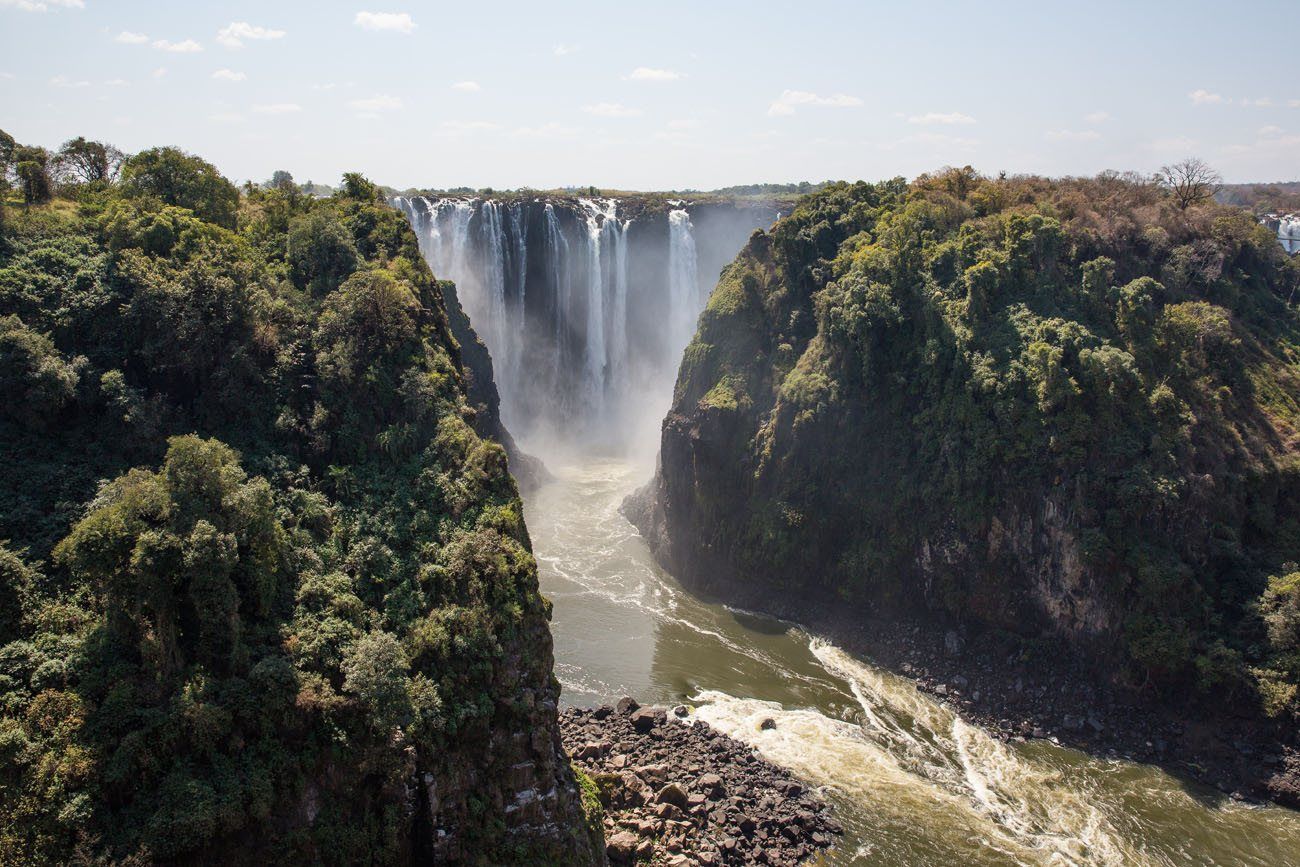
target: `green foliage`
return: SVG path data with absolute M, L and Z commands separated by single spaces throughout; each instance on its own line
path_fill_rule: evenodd
M 241 193 L 199 158 L 162 147 L 131 158 L 120 178 L 78 183 L 67 199 L 29 208 L 0 232 L 0 449 L 0 530 L 0 633 L 0 863 L 263 861 L 270 863 L 388 863 L 400 858 L 416 832 L 402 802 L 413 780 L 474 763 L 490 786 L 508 779 L 507 734 L 545 727 L 555 697 L 542 604 L 515 489 L 501 447 L 476 435 L 442 295 L 404 222 L 361 175 L 347 176 L 341 196 L 313 200 L 288 184 Z M 502 863 L 509 849 L 489 791 L 477 812 L 444 789 L 442 807 L 467 850 Z
M 165 204 L 187 209 L 203 220 L 230 229 L 234 229 L 239 205 L 239 194 L 234 185 L 219 174 L 215 167 L 201 159 L 175 148 L 163 147 L 150 149 L 135 155 L 125 162 L 121 170 L 123 192 L 129 197 L 153 197 Z
M 604 804 L 601 790 L 597 783 L 580 768 L 574 765 L 572 770 L 578 786 L 586 833 L 597 847 L 603 845 L 603 836 Z
M 355 270 L 358 257 L 352 237 L 336 216 L 326 209 L 318 209 L 293 221 L 289 228 L 287 260 L 291 279 L 299 288 L 311 291 L 316 297 L 322 297 L 333 291 Z
M 20 190 L 25 204 L 30 205 L 48 202 L 52 198 L 53 186 L 50 175 L 49 154 L 44 148 L 33 146 L 18 146 L 13 149 L 13 170 L 18 180 Z
M 1208 700 L 1272 691 L 1274 706 L 1295 677 L 1284 651 L 1262 649 L 1256 609 L 1270 624 L 1287 622 L 1285 595 L 1261 596 L 1266 574 L 1300 555 L 1300 506 L 1291 494 L 1300 422 L 1300 317 L 1287 302 L 1300 271 L 1246 213 L 1203 203 L 1181 208 L 1149 181 L 1106 173 L 1094 179 L 984 178 L 968 167 L 878 184 L 833 184 L 807 197 L 767 235 L 757 235 L 717 285 L 684 360 L 673 411 L 696 419 L 701 443 L 678 444 L 666 433 L 664 480 L 682 531 L 722 558 L 736 574 L 869 607 L 921 607 L 1034 636 L 1067 631 L 1117 660 L 1132 683 L 1173 693 L 1192 686 Z M 1041 601 L 1045 567 L 1076 587 L 1066 600 Z M 718 407 L 732 411 L 725 424 L 701 415 Z
M 0 399 L 15 415 L 29 425 L 42 426 L 51 422 L 64 407 L 76 399 L 81 370 L 85 363 L 84 357 L 70 361 L 62 356 L 49 338 L 26 327 L 16 314 L 0 317 Z

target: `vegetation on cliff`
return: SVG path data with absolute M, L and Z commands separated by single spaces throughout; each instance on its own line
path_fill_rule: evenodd
M 24 202 L 9 201 L 0 235 L 0 557 L 0 861 L 6 863 L 151 862 L 255 860 L 321 863 L 381 863 L 456 856 L 485 863 L 580 862 L 592 853 L 576 787 L 559 745 L 548 616 L 502 446 L 476 435 L 460 348 L 450 329 L 443 291 L 421 258 L 412 232 L 365 178 L 350 174 L 330 199 L 313 199 L 290 182 L 239 190 L 203 160 L 168 147 L 145 151 L 95 177 L 60 175 L 7 138 L 5 175 L 18 175 Z
M 867 608 L 909 609 L 1035 636 L 1060 635 L 1079 649 L 1122 661 L 1123 676 L 1135 686 L 1204 696 L 1270 714 L 1295 730 L 1300 676 L 1300 519 L 1300 317 L 1290 301 L 1300 282 L 1300 267 L 1249 214 L 1199 198 L 1181 203 L 1154 180 L 1107 174 L 1092 179 L 988 178 L 962 168 L 905 181 L 833 185 L 808 197 L 768 234 L 758 233 L 718 283 L 684 359 L 665 433 L 655 496 L 671 565 L 696 585 L 727 584 L 755 596 L 774 592 L 816 594 Z

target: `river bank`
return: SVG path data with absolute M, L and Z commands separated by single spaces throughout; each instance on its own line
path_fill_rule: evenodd
M 564 708 L 560 716 L 563 743 L 577 766 L 592 778 L 600 794 L 609 856 L 612 863 L 796 865 L 831 845 L 842 830 L 829 815 L 828 805 L 785 770 L 763 759 L 754 749 L 715 730 L 705 722 L 687 720 L 687 708 L 642 708 L 629 697 L 612 706 Z

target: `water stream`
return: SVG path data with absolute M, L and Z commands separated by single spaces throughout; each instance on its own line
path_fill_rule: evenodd
M 655 565 L 643 540 L 617 510 L 622 498 L 650 475 L 651 467 L 623 459 L 588 457 L 550 465 L 556 479 L 526 498 L 526 517 L 540 568 L 543 593 L 553 601 L 557 672 L 567 704 L 591 705 L 631 694 L 643 702 L 691 705 L 693 714 L 752 746 L 826 793 L 846 831 L 842 842 L 823 859 L 825 864 L 1112 865 L 1300 865 L 1300 814 L 1279 808 L 1243 806 L 1213 792 L 1190 786 L 1153 767 L 1092 757 L 1042 741 L 1004 745 L 910 684 L 788 624 L 695 599 Z M 759 728 L 767 717 L 777 721 L 773 730 Z

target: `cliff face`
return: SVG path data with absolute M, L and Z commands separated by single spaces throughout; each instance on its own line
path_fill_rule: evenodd
M 547 603 L 541 598 L 518 493 L 496 434 L 490 362 L 471 375 L 473 332 L 457 340 L 452 288 L 433 279 L 405 222 L 357 175 L 331 200 L 314 200 L 290 190 L 238 192 L 199 159 L 165 149 L 144 155 L 169 165 L 171 187 L 220 192 L 238 205 L 238 228 L 210 223 L 174 202 L 113 185 L 13 217 L 0 238 L 0 450 L 0 557 L 0 862 L 43 864 L 88 860 L 140 863 L 600 863 L 604 846 L 588 832 L 573 774 L 560 744 Z
M 1289 643 L 1265 640 L 1261 612 L 1297 556 L 1297 342 L 1300 322 L 1286 302 L 1298 271 L 1247 214 L 1207 205 L 1179 212 L 1153 187 L 1102 177 L 1095 181 L 989 180 L 954 170 L 916 183 L 840 186 L 812 195 L 768 234 L 757 233 L 717 284 L 682 363 L 672 408 L 664 422 L 658 475 L 626 508 L 669 568 L 688 583 L 756 606 L 789 600 L 874 613 L 896 611 L 1059 639 L 1082 653 L 1115 661 L 1122 677 L 1215 696 L 1248 693 L 1282 719 L 1295 712 L 1272 698 L 1294 696 Z

